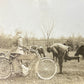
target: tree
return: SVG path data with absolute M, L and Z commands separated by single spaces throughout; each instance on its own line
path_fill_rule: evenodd
M 29 39 L 28 34 L 26 31 L 24 38 L 26 46 L 28 46 Z
M 35 39 L 35 33 L 31 32 L 30 34 L 31 42 L 32 40 L 32 45 L 35 45 L 35 41 L 36 37 Z
M 54 22 L 53 22 L 47 25 L 42 25 L 42 26 L 41 30 L 43 35 L 46 40 L 46 43 L 48 47 L 50 44 L 50 37 L 54 28 Z

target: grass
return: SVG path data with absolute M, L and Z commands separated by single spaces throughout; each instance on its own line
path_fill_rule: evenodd
M 18 76 L 14 77 L 9 77 L 9 78 L 4 80 L 0 80 L 0 84 L 84 84 L 84 60 L 80 59 L 80 62 L 76 61 L 78 60 L 74 60 L 68 61 L 63 63 L 63 74 L 55 74 L 55 76 L 50 80 L 43 80 L 37 77 L 33 72 L 26 77 L 22 77 Z M 46 56 L 51 58 L 52 60 L 52 54 L 45 53 L 48 54 Z M 74 56 L 74 53 L 76 52 L 70 52 L 70 56 Z M 57 65 L 58 67 L 58 62 Z M 58 69 L 59 71 L 59 66 Z

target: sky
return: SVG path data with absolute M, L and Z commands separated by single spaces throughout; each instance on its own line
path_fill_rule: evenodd
M 24 32 L 24 33 L 27 32 L 29 34 L 33 33 L 32 34 L 33 36 L 39 38 L 43 37 L 42 28 L 44 25 L 44 33 L 46 30 L 45 28 L 50 28 L 53 23 L 54 23 L 54 27 L 52 32 L 51 37 L 53 37 L 57 38 L 65 36 L 66 37 L 71 36 L 73 33 L 75 36 L 82 35 L 84 38 L 84 0 L 0 0 L 0 32 L 5 32 L 7 34 L 13 34 L 16 29 L 18 29 Z

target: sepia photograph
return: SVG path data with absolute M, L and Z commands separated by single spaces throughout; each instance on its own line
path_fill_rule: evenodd
M 84 10 L 84 0 L 0 0 L 0 84 L 84 84 Z

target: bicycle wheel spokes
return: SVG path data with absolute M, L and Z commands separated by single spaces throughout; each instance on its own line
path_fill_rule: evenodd
M 45 80 L 50 79 L 56 74 L 57 70 L 56 64 L 55 64 L 53 60 L 49 59 L 41 59 L 38 64 L 37 68 L 37 72 L 38 76 L 42 79 L 47 79 Z
M 0 79 L 5 79 L 9 77 L 11 73 L 11 67 L 8 60 L 5 58 L 0 58 Z

